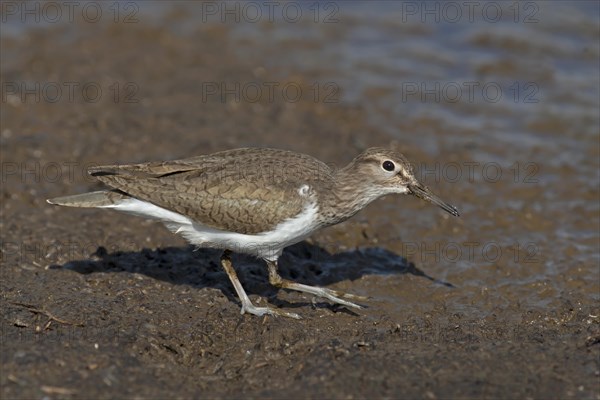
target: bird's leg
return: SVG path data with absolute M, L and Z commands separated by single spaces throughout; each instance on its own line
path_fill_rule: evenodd
M 271 315 L 278 315 L 298 319 L 302 318 L 297 314 L 267 307 L 258 307 L 254 306 L 244 290 L 233 267 L 230 256 L 231 252 L 226 249 L 221 257 L 221 263 L 231 282 L 242 304 L 241 310 L 241 314 L 247 312 L 254 315 L 261 316 L 266 314 Z
M 328 299 L 332 302 L 350 307 L 361 309 L 363 307 L 359 305 L 343 299 L 342 298 L 364 301 L 368 299 L 365 297 L 351 294 L 340 291 L 325 288 L 310 286 L 293 282 L 282 278 L 278 272 L 277 262 L 266 260 L 268 266 L 269 276 L 269 282 L 275 287 L 298 291 L 308 293 L 320 297 Z

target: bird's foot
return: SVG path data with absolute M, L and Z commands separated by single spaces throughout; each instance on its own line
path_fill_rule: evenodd
M 358 309 L 364 308 L 365 307 L 353 302 L 345 300 L 343 299 L 350 299 L 360 301 L 364 301 L 369 299 L 366 297 L 360 296 L 339 291 L 325 288 L 317 287 L 311 287 L 312 291 L 311 292 L 305 291 L 320 297 L 325 298 L 335 303 Z
M 367 297 L 360 296 L 326 288 L 305 285 L 282 279 L 278 286 L 286 289 L 298 291 L 315 295 L 316 296 L 327 299 L 335 303 L 358 309 L 364 308 L 365 307 L 345 299 L 361 301 L 369 300 Z
M 283 278 L 278 273 L 276 261 L 268 260 L 267 261 L 269 272 L 269 282 L 275 287 L 307 293 L 323 298 L 327 299 L 337 304 L 358 309 L 364 308 L 365 307 L 345 299 L 360 301 L 365 301 L 369 298 L 335 290 L 319 287 L 311 286 L 294 282 Z
M 332 295 L 339 298 L 343 298 L 350 299 L 358 301 L 366 301 L 370 299 L 370 297 L 362 296 L 331 289 L 324 288 L 320 288 L 327 291 Z
M 269 315 L 278 316 L 282 316 L 295 319 L 302 319 L 300 315 L 291 312 L 287 312 L 276 308 L 266 307 L 259 307 L 255 306 L 251 303 L 249 304 L 244 304 L 241 309 L 241 314 L 247 313 L 252 314 L 258 316 Z

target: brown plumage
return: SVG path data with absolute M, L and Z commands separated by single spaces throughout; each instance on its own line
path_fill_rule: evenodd
M 332 181 L 332 171 L 327 165 L 310 156 L 283 150 L 251 148 L 243 148 L 180 160 L 139 164 L 101 166 L 90 169 L 90 174 L 109 186 L 137 198 L 184 215 L 202 224 L 213 228 L 247 234 L 253 234 L 268 231 L 279 223 L 300 213 L 305 205 L 307 199 L 298 195 L 298 188 L 305 184 L 319 188 Z

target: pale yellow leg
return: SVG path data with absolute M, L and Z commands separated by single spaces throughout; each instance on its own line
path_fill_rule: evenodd
M 358 309 L 360 309 L 364 307 L 341 298 L 363 301 L 368 300 L 368 298 L 339 291 L 325 288 L 310 286 L 293 282 L 282 278 L 278 272 L 277 261 L 267 261 L 269 276 L 269 282 L 275 287 L 298 291 L 308 293 L 320 297 L 325 298 L 335 303 Z
M 267 307 L 258 307 L 253 305 L 242 286 L 232 265 L 230 257 L 231 252 L 227 249 L 221 257 L 221 263 L 231 282 L 242 304 L 241 311 L 242 315 L 246 312 L 257 316 L 268 315 L 283 316 L 298 319 L 302 318 L 298 314 L 289 312 L 281 311 L 283 310 Z

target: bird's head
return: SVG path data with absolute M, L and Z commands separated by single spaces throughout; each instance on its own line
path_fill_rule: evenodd
M 382 148 L 370 148 L 359 155 L 344 169 L 346 174 L 354 176 L 352 180 L 369 187 L 370 196 L 377 197 L 392 193 L 405 194 L 411 194 L 434 204 L 451 214 L 459 217 L 459 211 L 453 206 L 443 201 L 424 185 L 419 182 L 415 176 L 413 167 L 401 153 L 393 150 Z M 347 185 L 349 180 L 345 180 Z

